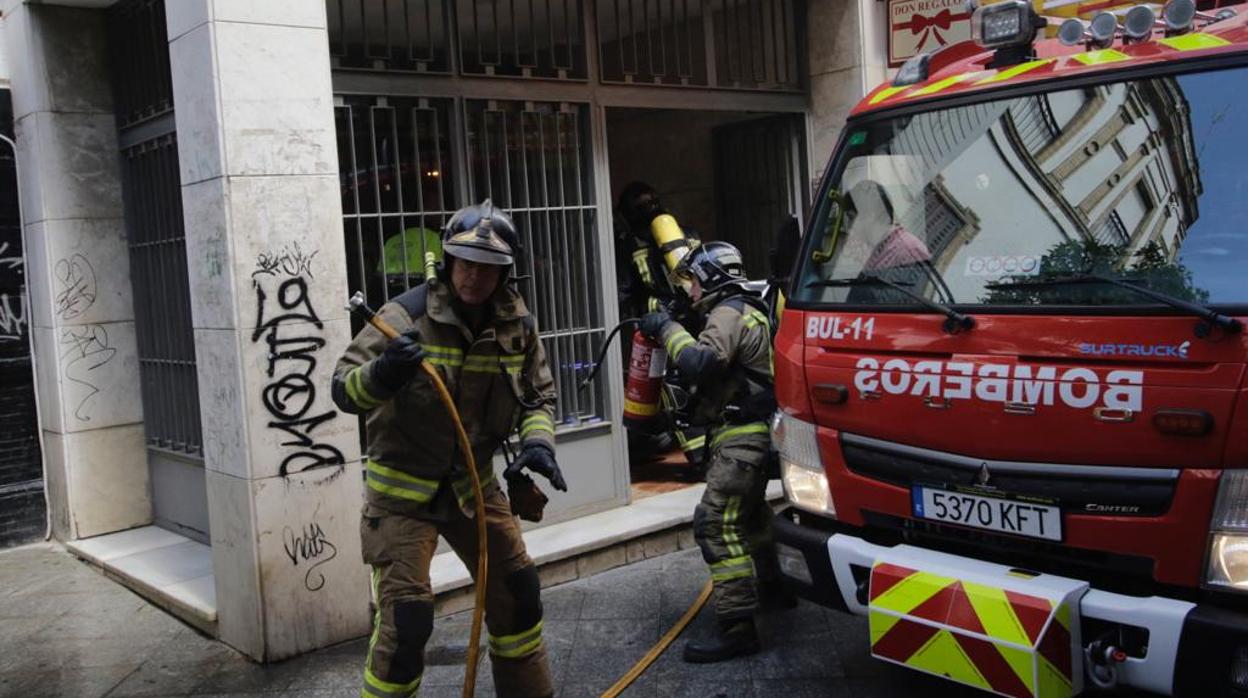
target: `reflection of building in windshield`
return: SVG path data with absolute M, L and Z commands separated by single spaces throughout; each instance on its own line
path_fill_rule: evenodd
M 1128 245 L 1132 251 L 1153 241 L 1161 245 L 1172 259 L 1197 213 L 1197 199 L 1201 190 L 1187 103 L 1174 79 L 1158 79 L 1085 90 L 1074 90 L 1018 100 L 1010 109 L 1005 127 L 1013 150 L 1056 202 L 1073 229 L 1103 244 Z
M 931 266 L 943 276 L 955 300 L 972 303 L 982 293 L 983 285 L 1005 277 L 1037 273 L 1044 254 L 1067 240 L 1090 240 L 1134 251 L 1155 242 L 1169 259 L 1175 259 L 1188 227 L 1195 221 L 1201 186 L 1187 102 L 1174 79 L 1160 79 L 1093 87 L 922 114 L 897 123 L 887 156 L 868 155 L 848 164 L 842 184 L 854 199 L 855 180 L 879 181 L 891 202 L 892 222 L 921 236 L 932 255 Z M 932 297 L 938 294 L 916 273 L 914 289 Z M 871 244 L 885 237 L 888 226 L 871 235 Z M 854 225 L 856 235 L 866 226 Z

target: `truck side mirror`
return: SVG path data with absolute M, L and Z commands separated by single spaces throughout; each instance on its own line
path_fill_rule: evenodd
M 801 237 L 799 220 L 795 215 L 788 215 L 780 224 L 775 234 L 769 254 L 770 277 L 771 281 L 787 280 L 792 271 L 800 250 Z

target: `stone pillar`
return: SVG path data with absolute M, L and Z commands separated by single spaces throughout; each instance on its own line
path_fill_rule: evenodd
M 817 183 L 849 114 L 862 97 L 888 77 L 887 58 L 887 3 L 879 0 L 820 0 L 808 3 L 807 18 L 811 91 L 811 123 L 813 135 L 811 150 L 812 181 Z
M 259 661 L 272 661 L 368 633 L 368 569 L 361 563 L 358 528 L 363 489 L 357 418 L 336 411 L 330 397 L 331 369 L 351 337 L 344 305 L 348 295 L 324 0 L 180 0 L 166 3 L 204 437 L 210 523 L 220 639 Z
M 94 536 L 150 523 L 151 509 L 127 243 L 125 234 L 118 147 L 109 75 L 105 17 L 102 12 L 45 5 L 12 3 L 4 11 L 3 43 L 10 59 L 25 245 L 29 283 L 39 415 L 44 437 L 45 477 L 55 536 L 63 540 Z

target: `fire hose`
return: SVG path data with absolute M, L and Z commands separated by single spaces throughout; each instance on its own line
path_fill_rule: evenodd
M 442 403 L 451 417 L 455 427 L 461 449 L 465 455 L 468 473 L 471 479 L 474 494 L 478 541 L 477 570 L 475 578 L 475 598 L 466 663 L 466 675 L 462 694 L 464 698 L 470 698 L 474 695 L 487 579 L 488 559 L 487 535 L 482 488 L 470 442 L 453 399 L 436 369 L 427 361 L 422 361 L 421 368 L 430 378 Z M 390 340 L 398 339 L 399 333 L 367 306 L 362 293 L 358 292 L 350 300 L 348 308 L 364 317 L 366 321 Z

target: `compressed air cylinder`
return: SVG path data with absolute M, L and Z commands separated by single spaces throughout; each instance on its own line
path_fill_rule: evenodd
M 688 239 L 673 216 L 669 214 L 660 214 L 653 219 L 650 226 L 653 237 L 660 250 L 664 255 L 665 264 L 669 272 L 674 271 L 677 265 L 691 249 Z

